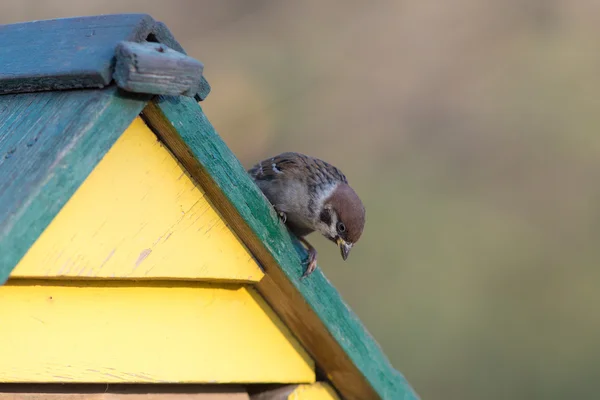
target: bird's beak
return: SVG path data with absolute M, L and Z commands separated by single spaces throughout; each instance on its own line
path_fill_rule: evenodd
M 336 241 L 340 249 L 343 260 L 347 259 L 351 249 L 352 249 L 352 243 L 349 243 L 338 237 Z

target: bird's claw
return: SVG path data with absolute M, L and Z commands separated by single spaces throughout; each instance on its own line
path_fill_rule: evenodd
M 307 259 L 303 262 L 306 263 L 307 267 L 305 271 L 302 276 L 302 278 L 306 278 L 308 276 L 315 270 L 317 265 L 317 261 L 316 252 L 309 251 L 309 253 Z
M 283 211 L 282 211 L 276 206 L 273 207 L 277 215 L 284 225 L 286 223 L 287 219 L 287 214 Z
M 282 223 L 284 223 L 285 224 L 287 220 L 287 216 L 285 212 L 279 211 L 278 213 L 280 220 L 281 218 Z

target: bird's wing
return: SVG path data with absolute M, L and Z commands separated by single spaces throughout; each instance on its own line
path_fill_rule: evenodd
M 283 153 L 274 157 L 266 159 L 258 163 L 248 171 L 252 178 L 256 180 L 264 180 L 266 181 L 284 179 L 290 178 L 298 174 L 304 167 L 304 163 L 302 159 L 302 155 L 295 153 Z
M 311 183 L 325 183 L 326 181 L 335 180 L 347 183 L 346 178 L 342 172 L 330 164 L 318 159 L 298 153 L 290 152 L 286 152 L 260 162 L 251 168 L 248 172 L 254 180 L 260 180 L 267 181 L 300 178 Z

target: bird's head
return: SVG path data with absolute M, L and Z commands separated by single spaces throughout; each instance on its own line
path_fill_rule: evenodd
M 350 186 L 344 183 L 340 183 L 334 189 L 329 197 L 325 199 L 319 216 L 319 225 L 318 229 L 324 236 L 338 245 L 343 259 L 346 260 L 352 248 L 357 242 L 362 234 L 365 222 L 365 207 L 356 193 Z

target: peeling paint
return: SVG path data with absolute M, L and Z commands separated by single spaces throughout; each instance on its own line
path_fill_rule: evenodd
M 152 250 L 148 248 L 149 249 L 144 249 L 140 254 L 137 259 L 135 265 L 136 268 L 149 256 L 152 251 Z

